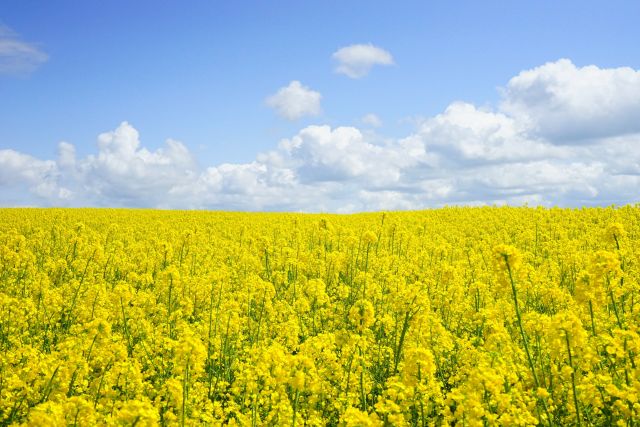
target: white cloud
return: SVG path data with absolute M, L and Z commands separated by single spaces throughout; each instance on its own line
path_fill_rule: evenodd
M 369 126 L 375 128 L 381 127 L 383 124 L 382 120 L 375 114 L 373 113 L 368 113 L 361 118 L 361 122 L 364 124 Z
M 135 204 L 154 205 L 165 202 L 164 193 L 176 186 L 185 184 L 193 179 L 197 172 L 197 167 L 191 154 L 181 142 L 169 139 L 162 148 L 152 152 L 140 146 L 139 135 L 136 129 L 124 121 L 116 130 L 98 135 L 98 154 L 89 156 L 77 165 L 77 172 L 81 177 L 83 186 L 89 195 L 99 200 L 111 200 L 119 205 Z
M 295 80 L 290 82 L 288 86 L 281 88 L 273 95 L 269 96 L 266 100 L 266 104 L 277 112 L 277 114 L 289 120 L 296 120 L 305 116 L 315 116 L 321 114 L 321 94 L 303 85 L 298 81 Z
M 337 63 L 335 70 L 337 73 L 342 74 L 355 79 L 363 77 L 367 75 L 373 66 L 378 65 L 393 65 L 394 61 L 392 56 L 388 51 L 370 44 L 356 44 L 343 47 L 334 52 L 332 56 Z
M 373 144 L 359 129 L 352 127 L 338 127 L 333 129 L 328 126 L 314 126 L 303 128 L 294 138 L 281 140 L 278 150 L 260 158 L 264 163 L 274 167 L 286 168 L 294 173 L 300 183 L 309 184 L 330 182 L 344 185 L 353 184 L 361 188 L 392 188 L 401 184 L 404 170 L 409 170 L 420 165 L 428 165 L 429 159 L 421 142 L 410 139 L 392 142 L 388 144 Z
M 555 143 L 573 142 L 616 135 L 640 132 L 640 71 L 628 67 L 604 69 L 595 66 L 577 67 L 566 58 L 529 70 L 524 71 L 510 80 L 504 91 L 504 99 L 500 109 L 520 122 L 529 126 L 533 134 L 542 136 Z
M 444 112 L 434 117 L 424 120 L 419 129 L 419 134 L 428 144 L 432 152 L 440 153 L 442 157 L 451 162 L 481 163 L 486 162 L 502 162 L 515 161 L 527 159 L 532 160 L 554 156 L 568 155 L 567 150 L 555 147 L 540 139 L 534 139 L 526 135 L 526 128 L 511 117 L 504 114 L 490 111 L 480 110 L 472 104 L 457 102 L 448 106 Z
M 31 198 L 23 200 L 25 191 L 29 192 L 38 200 L 53 203 L 59 203 L 70 197 L 70 190 L 59 185 L 60 173 L 57 163 L 51 160 L 40 160 L 10 149 L 0 150 L 0 194 L 2 200 L 11 200 L 18 203 L 13 204 L 30 204 Z
M 48 60 L 48 55 L 40 49 L 37 45 L 23 41 L 19 38 L 17 34 L 5 26 L 0 25 L 0 74 L 17 74 L 28 73 L 34 70 Z
M 465 102 L 454 102 L 441 113 L 418 122 L 415 130 L 404 138 L 390 139 L 354 127 L 315 125 L 305 127 L 270 151 L 259 154 L 253 162 L 200 167 L 184 144 L 169 138 L 161 149 L 151 150 L 144 147 L 135 128 L 125 121 L 114 130 L 98 135 L 96 154 L 79 158 L 72 144 L 61 142 L 56 160 L 42 160 L 14 150 L 0 150 L 0 203 L 6 205 L 74 205 L 129 206 L 250 210 L 325 211 L 343 212 L 388 209 L 414 209 L 452 204 L 529 204 L 574 206 L 640 202 L 637 189 L 640 184 L 640 132 L 632 126 L 622 126 L 607 112 L 616 111 L 625 116 L 635 105 L 625 96 L 603 103 L 603 111 L 590 107 L 590 129 L 607 129 L 606 135 L 596 132 L 567 144 L 566 139 L 576 128 L 576 122 L 562 129 L 542 111 L 534 98 L 527 104 L 527 84 L 512 79 L 504 95 L 504 103 L 497 109 L 481 108 Z M 589 67 L 577 68 L 563 60 L 544 66 L 518 75 L 558 74 L 557 69 L 576 70 L 572 80 L 554 79 L 554 99 L 562 99 L 558 113 L 579 120 L 585 93 L 598 92 L 587 84 L 583 90 L 571 92 L 570 87 L 588 75 L 608 76 L 607 88 L 623 87 L 632 92 L 635 71 Z

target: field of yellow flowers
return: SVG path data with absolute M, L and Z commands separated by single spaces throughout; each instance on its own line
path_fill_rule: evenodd
M 639 425 L 640 415 L 640 291 L 640 207 L 581 209 L 503 208 L 448 208 L 418 212 L 324 215 L 81 209 L 0 209 L 0 425 L 64 426 L 69 425 L 290 425 L 307 426 L 458 425 L 462 426 L 521 425 Z

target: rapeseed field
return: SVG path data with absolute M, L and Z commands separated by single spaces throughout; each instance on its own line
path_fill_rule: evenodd
M 0 209 L 0 425 L 67 426 L 117 425 L 126 426 L 183 425 L 302 426 L 414 426 L 637 425 L 640 418 L 640 206 L 580 209 L 506 208 L 448 208 L 416 212 L 394 212 L 348 215 L 273 214 L 93 209 Z

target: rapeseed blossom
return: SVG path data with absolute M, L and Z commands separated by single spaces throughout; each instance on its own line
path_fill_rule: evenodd
M 640 207 L 588 209 L 448 208 L 419 212 L 392 212 L 348 215 L 256 214 L 128 210 L 0 209 L 0 425 L 64 426 L 81 425 L 423 426 L 636 425 L 640 414 Z

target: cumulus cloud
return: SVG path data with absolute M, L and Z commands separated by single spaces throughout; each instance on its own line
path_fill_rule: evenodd
M 387 51 L 371 44 L 355 44 L 349 46 L 343 47 L 334 52 L 332 56 L 337 63 L 335 70 L 338 74 L 343 74 L 351 78 L 357 79 L 366 76 L 374 65 L 393 65 L 394 61 L 392 55 Z
M 34 70 L 48 60 L 48 55 L 44 52 L 36 45 L 22 40 L 17 34 L 7 27 L 0 25 L 0 74 L 19 74 L 28 73 Z
M 526 127 L 513 118 L 504 114 L 480 109 L 471 104 L 460 102 L 455 102 L 447 107 L 444 112 L 431 118 L 425 119 L 419 127 L 419 135 L 427 142 L 432 152 L 437 153 L 445 160 L 449 162 L 472 164 L 472 163 L 501 162 L 525 160 L 532 160 L 551 157 L 561 157 L 569 154 L 567 150 L 553 146 L 541 139 L 532 138 L 526 134 Z
M 421 120 L 411 133 L 402 138 L 383 138 L 371 131 L 349 126 L 312 125 L 305 127 L 248 163 L 226 163 L 207 167 L 198 165 L 185 145 L 169 138 L 157 151 L 145 148 L 136 129 L 125 121 L 114 130 L 98 135 L 96 154 L 79 158 L 72 143 L 59 143 L 57 157 L 53 160 L 38 159 L 15 150 L 0 150 L 0 202 L 6 205 L 63 205 L 130 206 L 248 210 L 322 211 L 344 212 L 387 209 L 415 209 L 455 204 L 523 204 L 575 206 L 639 202 L 640 166 L 640 130 L 611 116 L 610 110 L 633 116 L 634 101 L 625 96 L 588 108 L 593 134 L 576 137 L 582 119 L 580 101 L 593 98 L 598 91 L 586 85 L 582 91 L 571 91 L 576 81 L 589 81 L 590 75 L 608 76 L 607 88 L 625 87 L 625 92 L 634 93 L 640 84 L 634 81 L 637 70 L 580 67 L 563 60 L 519 74 L 509 82 L 503 94 L 503 102 L 495 108 L 482 108 L 465 102 L 454 102 L 439 114 Z M 553 87 L 536 91 L 556 100 L 557 110 L 568 122 L 563 124 L 546 115 L 534 95 L 528 102 L 527 87 L 538 85 Z M 571 69 L 574 77 L 568 80 L 550 75 L 562 74 Z
M 72 192 L 62 184 L 59 168 L 56 162 L 51 160 L 40 160 L 31 156 L 9 149 L 0 150 L 0 200 L 3 200 L 5 205 L 61 204 L 65 204 L 72 196 Z
M 126 205 L 132 203 L 139 203 L 155 205 L 165 202 L 163 193 L 175 186 L 183 184 L 192 179 L 196 172 L 195 162 L 190 152 L 181 142 L 170 139 L 166 141 L 164 147 L 154 151 L 150 151 L 140 146 L 139 135 L 136 129 L 127 122 L 123 122 L 116 130 L 98 135 L 98 154 L 89 156 L 78 165 L 78 172 L 82 177 L 83 185 L 88 192 L 99 200 L 113 200 L 119 205 Z
M 520 122 L 529 126 L 532 134 L 542 136 L 555 143 L 559 144 L 624 134 L 640 132 L 640 71 L 628 67 L 604 69 L 593 66 L 578 67 L 566 58 L 520 73 L 509 81 L 504 91 L 504 99 L 500 109 Z
M 339 127 L 334 129 L 326 126 L 310 126 L 301 130 L 294 138 L 282 140 L 278 149 L 266 163 L 291 169 L 302 183 L 331 182 L 358 182 L 358 186 L 387 187 L 397 185 L 402 177 L 402 171 L 416 166 L 421 162 L 427 163 L 428 159 L 423 146 L 406 141 L 383 145 L 374 144 L 368 141 L 359 129 L 352 127 Z
M 296 120 L 306 116 L 318 116 L 321 112 L 321 94 L 303 85 L 298 81 L 295 80 L 290 82 L 288 86 L 280 88 L 276 93 L 268 97 L 265 101 L 267 105 L 275 110 L 278 115 L 289 120 Z

